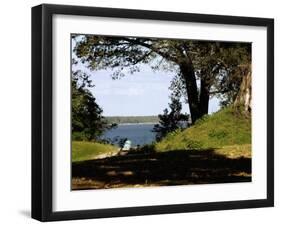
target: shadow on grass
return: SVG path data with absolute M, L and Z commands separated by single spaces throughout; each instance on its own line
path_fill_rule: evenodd
M 129 153 L 123 156 L 115 156 L 102 159 L 90 160 L 72 163 L 72 190 L 126 187 L 161 186 L 177 185 L 196 184 L 224 183 L 241 182 L 251 182 L 251 159 L 247 158 L 231 159 L 224 156 L 216 154 L 213 150 L 188 151 L 184 150 L 177 151 L 157 152 L 151 152 L 147 153 L 143 152 Z

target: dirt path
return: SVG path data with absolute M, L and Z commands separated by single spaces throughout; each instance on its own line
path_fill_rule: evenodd
M 105 158 L 73 163 L 72 168 L 72 190 L 87 189 L 98 189 L 124 187 L 166 186 L 173 185 L 200 184 L 220 183 L 243 182 L 251 182 L 251 158 L 242 157 L 237 159 L 232 159 L 216 153 L 212 150 L 192 151 L 181 150 L 159 153 L 152 152 L 150 153 L 129 153 L 123 156 L 114 156 Z

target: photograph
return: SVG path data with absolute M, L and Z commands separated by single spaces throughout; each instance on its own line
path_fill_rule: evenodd
M 261 17 L 225 15 L 216 11 L 210 14 L 169 11 L 136 9 L 127 7 L 115 8 L 69 5 L 42 4 L 32 7 L 32 88 L 32 150 L 31 217 L 40 221 L 54 221 L 167 214 L 270 207 L 274 207 L 274 19 Z
M 179 39 L 156 37 L 113 36 L 94 34 L 70 34 L 71 62 L 71 176 L 71 190 L 97 189 L 144 188 L 148 187 L 236 183 L 248 183 L 252 181 L 252 112 L 252 43 L 210 40 Z

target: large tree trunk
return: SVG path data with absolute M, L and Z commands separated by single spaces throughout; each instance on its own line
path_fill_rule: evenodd
M 243 78 L 240 87 L 239 91 L 236 98 L 234 102 L 234 107 L 241 109 L 244 113 L 249 114 L 251 111 L 252 106 L 251 105 L 252 97 L 251 88 L 252 90 L 251 79 L 251 71 L 250 68 Z
M 200 109 L 197 86 L 196 81 L 196 79 L 192 62 L 188 62 L 188 63 L 181 64 L 180 67 L 181 72 L 186 85 L 188 101 L 192 122 L 192 124 L 196 122 L 196 120 L 200 118 L 201 116 Z
M 199 103 L 200 105 L 200 117 L 201 117 L 206 114 L 208 114 L 209 102 L 210 90 L 210 86 L 208 81 L 207 81 L 203 78 L 201 78 L 200 91 Z

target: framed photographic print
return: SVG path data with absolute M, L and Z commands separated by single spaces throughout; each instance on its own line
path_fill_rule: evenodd
M 47 221 L 126 216 L 263 207 L 269 207 L 274 205 L 274 64 L 274 19 L 152 11 L 43 4 L 32 8 L 32 217 L 41 221 Z

